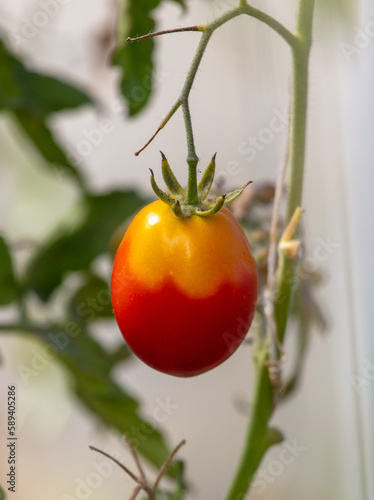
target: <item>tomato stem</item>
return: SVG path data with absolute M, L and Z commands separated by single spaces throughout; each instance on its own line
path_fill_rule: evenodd
M 179 97 L 172 107 L 170 111 L 162 121 L 156 131 L 143 147 L 134 154 L 137 156 L 149 145 L 168 122 L 177 110 L 184 102 L 188 102 L 188 97 L 202 58 L 209 41 L 213 33 L 223 25 L 236 17 L 240 15 L 247 15 L 257 19 L 268 26 L 280 35 L 291 47 L 295 45 L 297 40 L 294 34 L 273 17 L 258 9 L 247 4 L 246 0 L 240 0 L 239 6 L 223 14 L 209 23 L 184 29 L 180 28 L 173 30 L 167 30 L 144 36 L 147 38 L 161 34 L 173 33 L 184 31 L 197 31 L 203 33 L 194 56 L 183 88 Z M 191 123 L 190 115 L 188 109 L 187 116 L 187 120 Z M 195 190 L 192 186 L 195 182 L 191 178 L 191 190 Z M 186 121 L 186 107 L 183 106 L 184 114 Z M 192 136 L 192 144 L 191 148 L 194 147 L 193 138 Z M 191 193 L 192 198 L 195 196 Z M 191 160 L 195 161 L 195 157 Z M 189 143 L 189 136 L 187 140 Z
M 197 206 L 198 202 L 198 194 L 197 171 L 197 165 L 199 160 L 195 149 L 192 125 L 191 116 L 190 114 L 188 101 L 189 100 L 185 99 L 182 104 L 183 113 L 185 125 L 186 132 L 188 153 L 187 157 L 188 171 L 188 180 L 186 202 L 189 205 Z
M 257 352 L 255 352 L 255 362 L 256 366 L 255 375 L 255 384 L 250 416 L 248 423 L 245 445 L 240 462 L 230 488 L 226 496 L 226 500 L 235 500 L 239 498 L 243 498 L 248 490 L 260 463 L 264 455 L 271 446 L 282 442 L 283 438 L 280 432 L 273 429 L 269 429 L 268 424 L 272 414 L 274 406 L 273 399 L 273 389 L 269 380 L 269 372 L 266 364 L 269 349 L 268 342 L 264 342 L 261 346 L 257 346 Z
M 290 158 L 286 224 L 290 221 L 298 206 L 301 206 L 303 185 L 306 142 L 307 103 L 308 91 L 308 67 L 311 42 L 314 0 L 300 0 L 295 31 L 298 42 L 292 50 L 293 66 L 293 77 L 290 134 Z M 277 287 L 275 293 L 275 318 L 279 341 L 283 343 L 287 322 L 288 314 L 296 277 L 297 264 L 295 260 L 287 258 L 287 254 L 282 254 L 279 261 Z

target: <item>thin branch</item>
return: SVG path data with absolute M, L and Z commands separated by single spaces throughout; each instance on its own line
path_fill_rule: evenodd
M 133 39 L 129 38 L 126 40 L 130 41 L 139 40 L 159 35 L 183 31 L 199 31 L 203 33 L 202 38 L 197 48 L 186 79 L 184 86 L 178 99 L 149 141 L 138 151 L 134 154 L 137 156 L 149 145 L 163 128 L 183 102 L 187 102 L 192 85 L 202 58 L 205 52 L 206 47 L 213 33 L 223 25 L 238 16 L 244 14 L 248 15 L 257 19 L 267 25 L 279 34 L 291 47 L 295 46 L 297 39 L 295 35 L 273 17 L 241 1 L 240 6 L 229 11 L 206 25 L 201 25 L 184 28 L 179 28 L 151 33 Z M 191 150 L 194 146 L 192 141 Z
M 137 496 L 140 492 L 142 489 L 143 488 L 139 485 L 137 485 L 133 491 L 129 499 L 130 500 L 135 500 Z
M 274 301 L 276 286 L 277 252 L 279 228 L 279 223 L 284 184 L 289 160 L 289 141 L 287 141 L 286 152 L 284 160 L 281 164 L 279 170 L 275 189 L 273 209 L 269 237 L 269 249 L 267 263 L 268 270 L 266 287 L 264 293 L 264 313 L 266 317 L 270 333 L 269 361 L 268 362 L 270 378 L 274 387 L 280 387 L 281 383 L 281 376 L 280 367 L 285 359 L 285 355 L 278 339 L 277 327 L 274 315 Z M 278 357 L 278 352 L 281 352 L 281 361 Z
M 141 149 L 136 152 L 135 151 L 135 156 L 137 156 L 144 150 L 145 150 L 158 134 L 165 126 L 181 105 L 182 104 L 180 100 L 178 99 L 164 119 L 163 119 L 161 123 L 156 131 L 148 141 Z
M 289 161 L 289 144 L 288 142 L 284 161 L 281 163 L 279 170 L 275 189 L 273 209 L 271 223 L 269 239 L 268 268 L 267 287 L 271 290 L 273 287 L 275 276 L 277 260 L 277 250 L 279 227 L 279 223 L 282 199 L 284 183 L 285 183 L 285 178 Z
M 166 34 L 170 34 L 180 32 L 200 31 L 204 31 L 202 26 L 194 25 L 196 26 L 192 26 L 179 28 L 164 30 L 162 30 L 155 32 L 148 33 L 148 34 L 133 38 L 129 37 L 124 41 L 128 42 L 132 42 L 150 38 Z
M 141 479 L 141 483 L 146 484 L 147 482 L 146 477 L 143 469 L 140 463 L 139 459 L 135 450 L 128 439 L 127 436 L 124 436 L 124 440 L 129 449 L 133 459 L 138 469 Z
M 176 447 L 173 451 L 169 456 L 161 468 L 157 477 L 152 487 L 152 490 L 155 491 L 162 477 L 166 471 L 170 464 L 172 460 L 181 447 L 186 443 L 186 440 L 182 440 Z
M 93 446 L 89 446 L 89 450 L 90 449 L 99 453 L 113 461 L 115 463 L 122 469 L 137 483 L 142 487 L 143 487 L 142 481 L 129 470 L 129 469 L 116 459 L 107 453 Z

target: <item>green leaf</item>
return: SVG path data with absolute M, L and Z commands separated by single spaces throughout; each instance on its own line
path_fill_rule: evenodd
M 104 350 L 85 330 L 80 324 L 71 321 L 65 324 L 64 330 L 52 330 L 52 332 L 40 334 L 42 340 L 58 348 L 58 358 L 68 371 L 71 377 L 73 390 L 83 405 L 88 409 L 104 424 L 115 429 L 121 433 L 126 434 L 132 444 L 146 459 L 159 468 L 169 454 L 169 450 L 162 435 L 155 427 L 150 418 L 146 422 L 141 416 L 138 402 L 112 379 L 111 372 L 114 366 L 111 355 Z
M 28 111 L 33 114 L 43 116 L 63 110 L 75 108 L 82 105 L 92 103 L 91 99 L 84 93 L 76 87 L 52 77 L 46 76 L 29 70 L 14 56 L 8 51 L 4 43 L 0 39 L 0 58 L 1 62 L 0 71 L 0 109 L 17 110 Z
M 295 295 L 290 313 L 295 322 L 297 327 L 295 341 L 296 354 L 295 361 L 292 371 L 288 378 L 285 382 L 282 391 L 282 399 L 284 400 L 289 396 L 298 388 L 305 365 L 306 358 L 311 339 L 313 326 L 322 332 L 326 331 L 328 325 L 320 306 L 315 299 L 315 290 L 313 290 L 313 278 L 317 279 L 320 278 L 316 275 L 311 275 L 306 279 L 301 279 L 297 291 Z
M 122 93 L 127 102 L 129 115 L 133 116 L 140 112 L 147 103 L 151 95 L 153 88 L 153 55 L 154 43 L 153 39 L 147 39 L 136 42 L 127 42 L 125 41 L 128 36 L 132 38 L 154 31 L 155 27 L 155 23 L 152 16 L 152 11 L 160 5 L 160 0 L 129 0 L 122 14 L 125 27 L 120 33 L 121 38 L 118 42 L 118 46 L 113 55 L 113 64 L 121 67 L 122 71 L 121 87 Z
M 70 315 L 81 320 L 88 322 L 103 318 L 113 318 L 113 313 L 108 283 L 102 279 L 92 274 L 87 274 L 84 285 L 79 288 L 72 297 L 70 301 L 69 308 Z
M 8 247 L 4 239 L 5 238 L 0 237 L 0 305 L 7 305 L 13 302 L 18 296 L 19 292 L 14 273 L 13 269 L 12 258 Z
M 81 179 L 79 172 L 71 163 L 56 141 L 52 133 L 46 124 L 45 119 L 26 110 L 27 111 L 15 111 L 14 116 L 18 125 L 32 142 L 38 151 L 44 158 L 55 170 L 56 175 L 61 179 L 66 173 L 73 176 L 79 180 Z
M 34 144 L 39 153 L 50 163 L 55 166 L 56 173 L 60 176 L 66 173 L 72 174 L 83 184 L 80 175 L 56 141 L 46 122 L 46 118 L 49 114 L 68 109 L 72 109 L 92 102 L 90 97 L 73 85 L 63 82 L 58 79 L 28 70 L 21 61 L 9 52 L 4 43 L 0 39 L 0 110 L 9 110 L 15 117 L 17 124 Z
M 153 77 L 154 69 L 153 64 L 154 40 L 150 38 L 135 42 L 126 42 L 126 37 L 135 38 L 149 33 L 155 31 L 155 22 L 153 16 L 153 11 L 161 4 L 161 0 L 129 0 L 125 2 L 121 0 L 120 17 L 118 24 L 118 40 L 117 47 L 113 55 L 113 64 L 118 66 L 122 69 L 121 88 L 122 93 L 128 104 L 128 112 L 130 116 L 136 115 L 145 107 L 151 96 L 153 89 Z M 172 0 L 186 9 L 185 0 Z
M 114 191 L 109 193 L 100 195 L 87 195 L 83 201 L 85 215 L 79 226 L 72 230 L 60 227 L 58 231 L 40 250 L 31 262 L 27 274 L 27 285 L 38 294 L 42 300 L 47 301 L 54 290 L 59 286 L 67 272 L 74 271 L 88 270 L 93 259 L 99 255 L 107 252 L 110 240 L 116 228 L 145 203 L 134 191 Z
M 0 500 L 5 500 L 5 495 L 4 491 L 0 485 Z

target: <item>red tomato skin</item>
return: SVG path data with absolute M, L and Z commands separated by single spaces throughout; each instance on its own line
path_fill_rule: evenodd
M 252 321 L 257 301 L 257 275 L 254 261 L 248 266 L 241 266 L 240 279 L 234 283 L 224 282 L 209 296 L 195 296 L 186 293 L 178 287 L 170 276 L 164 275 L 161 286 L 148 286 L 134 274 L 129 263 L 131 246 L 135 244 L 133 238 L 125 236 L 117 252 L 112 275 L 112 302 L 117 323 L 128 346 L 141 360 L 156 370 L 179 377 L 189 377 L 203 373 L 219 365 L 234 353 L 245 337 Z M 201 280 L 208 279 L 201 275 Z
M 171 283 L 165 283 L 162 289 L 155 292 L 145 290 L 136 286 L 136 281 L 128 277 L 131 286 L 125 286 L 120 303 L 113 304 L 118 324 L 128 345 L 136 355 L 151 367 L 168 374 L 183 377 L 198 375 L 217 366 L 227 359 L 239 346 L 246 335 L 253 318 L 254 310 L 253 304 L 258 300 L 245 285 L 240 289 L 234 289 L 225 285 L 211 297 L 194 299 L 185 296 Z M 160 311 L 164 312 L 160 318 Z

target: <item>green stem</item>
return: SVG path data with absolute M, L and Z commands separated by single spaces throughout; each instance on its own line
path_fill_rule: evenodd
M 187 99 L 182 103 L 182 107 L 185 125 L 186 134 L 188 151 L 187 160 L 188 167 L 189 169 L 188 174 L 188 178 L 187 193 L 186 200 L 187 204 L 195 206 L 198 204 L 197 171 L 197 165 L 199 160 L 195 149 L 192 125 L 190 112 L 189 107 L 188 101 Z
M 211 37 L 214 32 L 223 25 L 239 15 L 248 15 L 257 19 L 267 25 L 280 35 L 291 47 L 297 42 L 295 36 L 285 27 L 275 19 L 269 15 L 247 4 L 245 0 L 240 0 L 238 7 L 231 10 L 209 23 L 205 25 L 190 27 L 185 30 L 197 31 L 201 31 L 203 34 L 192 61 L 184 86 L 178 99 L 151 138 L 135 155 L 138 156 L 153 140 L 174 114 L 179 107 L 182 106 L 186 132 L 188 150 L 187 161 L 189 168 L 187 195 L 187 203 L 191 205 L 197 205 L 198 201 L 197 178 L 197 171 L 198 157 L 196 153 L 193 134 L 191 117 L 189 107 L 189 95 L 204 53 Z M 183 29 L 178 29 L 174 30 L 169 30 L 153 33 L 154 37 L 167 32 L 183 31 Z M 146 35 L 143 37 L 148 37 L 151 35 Z
M 197 176 L 197 170 L 198 158 L 195 147 L 192 126 L 191 118 L 188 101 L 190 92 L 203 56 L 207 46 L 213 33 L 221 26 L 239 15 L 246 14 L 259 20 L 266 24 L 278 33 L 292 46 L 295 44 L 295 36 L 290 32 L 279 22 L 267 14 L 241 1 L 239 7 L 228 12 L 206 25 L 200 27 L 203 34 L 194 56 L 183 88 L 179 100 L 182 105 L 187 140 L 188 152 L 187 161 L 189 168 L 187 194 L 187 203 L 191 205 L 197 205 L 198 201 Z
M 289 44 L 291 48 L 295 45 L 296 41 L 295 35 L 291 32 L 283 25 L 271 16 L 247 4 L 242 8 L 242 13 L 246 14 L 252 17 L 257 19 L 265 24 L 271 28 L 277 33 Z
M 299 0 L 299 5 L 296 23 L 295 34 L 291 37 L 282 35 L 291 47 L 293 62 L 293 79 L 290 136 L 290 161 L 289 184 L 287 207 L 287 224 L 296 209 L 301 203 L 305 154 L 308 84 L 308 69 L 311 41 L 314 0 Z M 236 500 L 244 497 L 249 488 L 255 473 L 264 455 L 269 447 L 281 439 L 268 440 L 270 435 L 268 426 L 273 410 L 275 392 L 269 377 L 267 362 L 268 356 L 262 355 L 259 359 L 256 368 L 256 383 L 248 429 L 244 449 L 237 471 L 225 500 Z M 296 264 L 285 256 L 281 256 L 278 271 L 278 277 L 274 312 L 279 341 L 283 342 L 291 298 L 295 281 Z M 268 328 L 266 347 L 270 341 L 270 332 Z
M 308 88 L 308 66 L 311 43 L 314 0 L 300 0 L 295 31 L 298 43 L 292 51 L 293 63 L 293 79 L 290 136 L 290 163 L 286 220 L 287 225 L 297 207 L 301 205 L 302 198 L 306 140 L 307 104 Z M 275 296 L 274 312 L 279 342 L 283 342 L 285 334 L 289 310 L 296 281 L 297 262 L 288 258 L 283 253 L 279 260 L 277 284 Z
M 187 161 L 189 169 L 188 177 L 187 196 L 186 198 L 187 204 L 196 206 L 198 204 L 197 171 L 198 157 L 196 153 L 194 141 L 191 116 L 189 108 L 189 95 L 201 61 L 211 36 L 212 32 L 208 31 L 203 33 L 201 39 L 194 56 L 185 82 L 179 100 L 182 104 L 183 115 L 185 126 L 188 150 Z
M 269 430 L 268 423 L 271 417 L 274 405 L 273 400 L 273 390 L 270 383 L 268 368 L 266 364 L 268 357 L 268 342 L 262 345 L 256 364 L 255 379 L 255 385 L 247 433 L 244 448 L 240 462 L 225 500 L 232 500 L 243 499 L 252 481 L 260 463 L 267 450 L 273 445 L 281 442 L 283 438 L 280 433 L 275 430 Z

